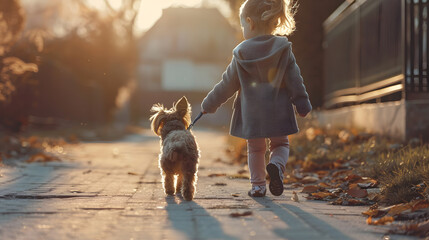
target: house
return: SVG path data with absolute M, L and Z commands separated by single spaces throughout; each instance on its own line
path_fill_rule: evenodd
M 182 95 L 186 95 L 193 105 L 198 105 L 207 93 L 220 79 L 232 57 L 232 51 L 238 42 L 236 29 L 232 27 L 225 17 L 215 8 L 189 8 L 173 7 L 164 10 L 160 19 L 155 23 L 153 27 L 144 34 L 139 43 L 138 86 L 138 91 L 141 96 L 142 110 L 146 111 L 154 101 L 163 103 L 168 106 Z
M 322 124 L 326 124 L 352 126 L 392 136 L 404 140 L 415 138 L 429 141 L 429 42 L 427 26 L 428 20 L 428 3 L 424 0 L 405 1 L 401 0 L 358 0 L 354 1 L 346 1 L 324 22 L 324 73 L 324 108 L 329 110 L 320 112 L 318 117 Z

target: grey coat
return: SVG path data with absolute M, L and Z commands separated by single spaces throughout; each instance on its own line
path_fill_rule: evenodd
M 233 105 L 234 109 L 229 133 L 234 136 L 246 139 L 275 137 L 293 134 L 298 132 L 298 128 L 293 105 L 295 105 L 297 113 L 306 114 L 310 112 L 312 108 L 301 74 L 293 53 L 291 44 L 286 37 L 282 37 L 270 35 L 264 35 L 243 41 L 233 51 L 233 58 L 223 75 L 221 80 L 208 94 L 202 103 L 202 109 L 209 113 L 213 113 L 237 91 L 236 97 Z

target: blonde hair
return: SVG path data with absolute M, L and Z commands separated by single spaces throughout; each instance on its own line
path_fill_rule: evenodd
M 240 17 L 244 18 L 249 17 L 254 21 L 258 27 L 271 31 L 272 34 L 289 35 L 295 31 L 296 25 L 294 18 L 296 11 L 296 4 L 293 3 L 293 0 L 247 0 L 240 6 Z

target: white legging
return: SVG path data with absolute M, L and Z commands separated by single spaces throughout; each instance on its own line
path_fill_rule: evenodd
M 266 145 L 265 138 L 260 138 L 256 139 L 247 139 L 248 155 L 248 164 L 250 172 L 252 186 L 260 186 L 266 184 L 265 159 Z M 270 142 L 269 146 L 270 152 L 270 163 L 274 164 L 284 173 L 286 164 L 288 160 L 289 154 L 289 143 L 288 136 L 284 136 L 278 137 L 269 138 Z

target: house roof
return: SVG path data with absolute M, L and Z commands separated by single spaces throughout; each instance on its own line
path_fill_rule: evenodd
M 145 60 L 160 60 L 166 58 L 185 58 L 183 57 L 204 61 L 224 61 L 231 57 L 232 50 L 238 42 L 236 38 L 237 32 L 219 11 L 217 8 L 169 8 L 163 10 L 162 16 L 146 34 L 141 39 L 140 46 L 142 51 L 141 58 Z

